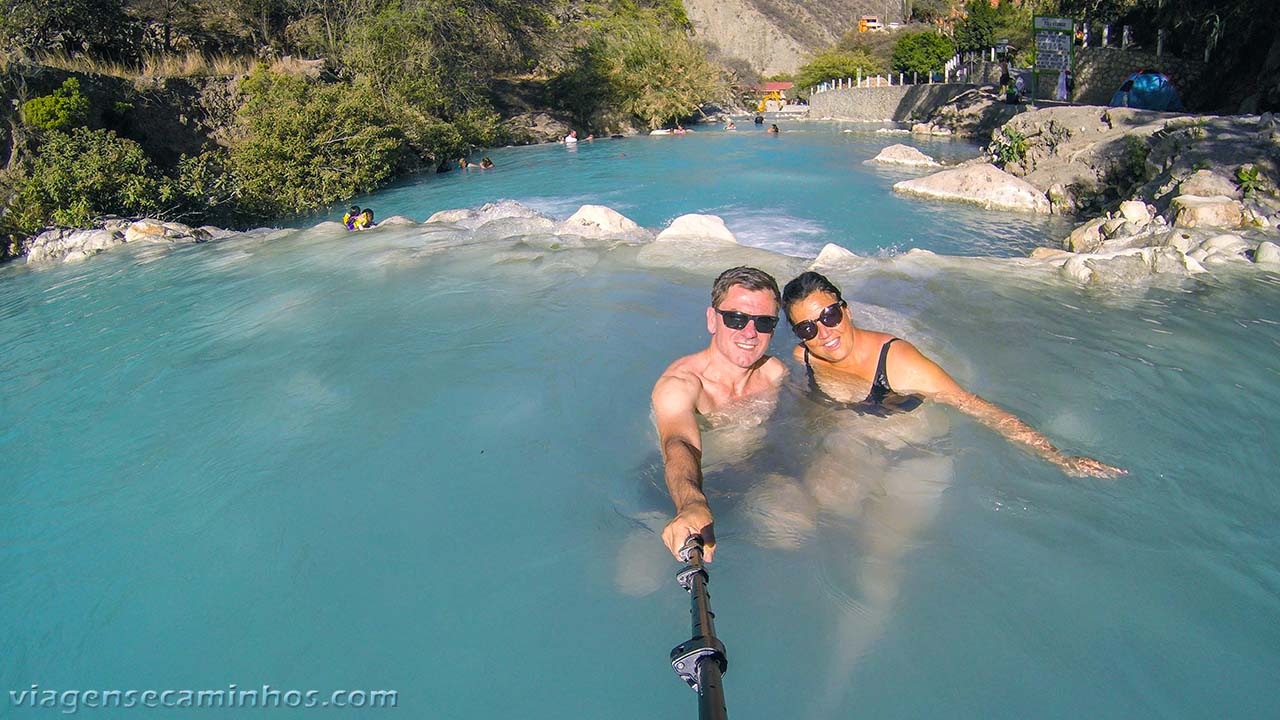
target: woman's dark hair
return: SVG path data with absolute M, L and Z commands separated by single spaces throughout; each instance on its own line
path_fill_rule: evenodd
M 837 301 L 843 300 L 840 290 L 824 276 L 816 272 L 807 271 L 788 282 L 783 290 L 782 297 L 782 302 L 784 310 L 790 319 L 790 308 L 794 305 L 815 292 L 824 292 L 833 295 Z

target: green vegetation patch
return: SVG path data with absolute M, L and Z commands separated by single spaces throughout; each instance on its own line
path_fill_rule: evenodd
M 34 233 L 50 222 L 63 227 L 90 227 L 98 217 L 109 214 L 129 216 L 157 212 L 172 198 L 172 187 L 154 168 L 138 143 L 118 136 L 112 131 L 77 127 L 69 133 L 57 130 L 48 133 L 29 169 L 15 184 L 16 201 L 10 209 L 14 224 L 21 232 Z
M 904 34 L 895 45 L 892 56 L 893 68 L 897 72 L 926 74 L 942 69 L 947 61 L 955 55 L 955 46 L 950 38 L 934 32 Z
M 228 167 L 236 178 L 244 211 L 264 216 L 302 212 L 377 188 L 390 177 L 406 147 L 406 138 L 369 99 L 374 90 L 370 84 L 325 84 L 293 76 L 275 75 L 261 68 L 242 80 L 241 90 L 247 98 L 238 113 L 239 133 L 231 145 Z
M 86 123 L 90 109 L 89 99 L 81 92 L 79 80 L 75 78 L 67 78 L 58 89 L 49 95 L 37 97 L 23 103 L 21 110 L 22 121 L 29 127 L 43 132 L 56 131 L 66 131 Z

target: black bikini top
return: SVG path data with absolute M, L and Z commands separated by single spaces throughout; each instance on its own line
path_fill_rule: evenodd
M 900 338 L 894 337 L 882 344 L 877 366 L 869 393 L 863 401 L 853 403 L 837 401 L 821 390 L 816 381 L 811 363 L 807 346 L 801 343 L 804 353 L 804 361 L 811 394 L 829 404 L 839 405 L 863 414 L 882 416 L 899 412 L 908 412 L 918 407 L 924 401 L 921 396 L 913 394 L 905 395 L 895 392 L 889 384 L 886 369 L 887 354 L 892 343 Z

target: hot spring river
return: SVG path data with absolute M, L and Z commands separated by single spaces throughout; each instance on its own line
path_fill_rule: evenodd
M 0 269 L 0 717 L 148 717 L 145 708 L 94 708 L 88 691 L 164 691 L 273 690 L 316 709 L 151 709 L 154 717 L 694 718 L 697 698 L 671 672 L 667 651 L 689 637 L 688 598 L 655 531 L 670 515 L 647 395 L 670 360 L 705 346 L 710 281 L 727 266 L 754 263 L 786 282 L 831 241 L 866 256 L 822 268 L 843 288 L 860 324 L 907 337 L 970 389 L 1014 412 L 1066 449 L 1130 469 L 1120 480 L 1073 479 L 955 411 L 931 405 L 899 422 L 854 416 L 810 401 L 784 324 L 770 347 L 793 370 L 772 418 L 752 431 L 710 434 L 705 465 L 720 540 L 710 584 L 719 633 L 728 648 L 727 705 L 733 718 L 1263 718 L 1280 716 L 1280 451 L 1280 277 L 1249 265 L 1127 288 L 1083 288 L 1014 258 L 1065 235 L 1064 222 L 899 198 L 888 187 L 909 174 L 860 164 L 899 137 L 811 122 L 769 137 L 755 129 L 491 151 L 497 169 L 424 178 L 355 202 L 422 222 L 434 211 L 511 198 L 562 221 L 583 203 L 605 204 L 655 231 L 683 213 L 717 213 L 744 245 L 661 250 L 648 243 L 596 243 L 549 233 L 545 221 L 503 219 L 477 228 L 397 223 L 354 234 L 313 217 L 196 246 L 125 246 L 72 265 Z M 921 149 L 950 161 L 977 154 L 971 145 L 932 142 Z M 376 690 L 395 690 L 398 709 L 334 707 L 360 702 Z

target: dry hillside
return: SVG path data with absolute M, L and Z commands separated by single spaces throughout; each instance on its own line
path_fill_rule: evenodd
M 875 15 L 884 23 L 902 20 L 902 3 L 898 0 L 712 0 L 682 0 L 698 38 L 718 48 L 724 55 L 746 61 L 755 70 L 765 76 L 797 70 L 812 52 L 835 42 L 847 31 L 854 28 L 862 15 Z

